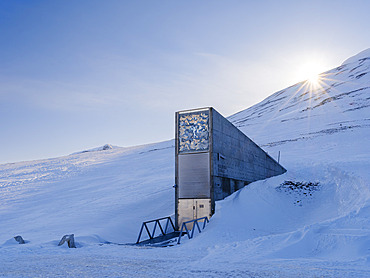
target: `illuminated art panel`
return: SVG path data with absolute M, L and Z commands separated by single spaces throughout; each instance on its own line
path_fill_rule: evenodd
M 203 111 L 195 112 L 183 114 L 179 114 L 178 141 L 179 153 L 193 152 L 202 151 L 209 151 L 209 110 L 205 110 Z

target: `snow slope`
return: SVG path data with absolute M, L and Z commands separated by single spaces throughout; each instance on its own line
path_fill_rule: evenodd
M 280 176 L 253 183 L 216 204 L 216 213 L 204 232 L 191 240 L 184 239 L 181 245 L 167 248 L 141 248 L 119 244 L 135 242 L 142 221 L 174 214 L 174 140 L 130 148 L 101 148 L 52 159 L 0 165 L 0 275 L 11 277 L 64 276 L 161 277 L 165 276 L 256 277 L 370 277 L 370 149 L 369 144 L 370 128 L 370 48 L 345 61 L 341 66 L 321 74 L 321 87 L 314 87 L 307 82 L 301 82 L 272 95 L 256 105 L 229 117 L 231 121 L 276 159 L 281 151 L 281 162 L 288 172 Z M 61 236 L 74 232 L 79 249 L 56 247 Z M 19 234 L 30 242 L 20 246 L 11 238 Z
M 53 159 L 9 164 L 2 165 L 0 172 L 0 180 L 2 193 L 0 201 L 1 225 L 7 224 L 10 234 L 1 233 L 0 242 L 10 238 L 13 233 L 19 233 L 38 242 L 49 241 L 60 237 L 65 233 L 73 233 L 84 236 L 101 237 L 105 240 L 122 243 L 135 241 L 138 232 L 138 228 L 143 220 L 154 215 L 166 215 L 173 211 L 172 192 L 173 181 L 172 176 L 174 160 L 173 154 L 174 142 L 172 140 L 164 143 L 128 148 L 119 148 L 102 151 L 86 152 Z M 170 203 L 163 204 L 163 200 L 170 200 Z M 132 211 L 138 212 L 133 215 Z

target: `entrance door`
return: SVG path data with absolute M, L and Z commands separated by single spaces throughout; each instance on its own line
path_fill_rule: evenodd
M 211 199 L 178 199 L 178 226 L 180 230 L 181 228 L 182 223 L 191 220 L 197 219 L 205 216 L 209 219 L 211 216 Z M 189 230 L 192 226 L 192 224 L 187 226 Z

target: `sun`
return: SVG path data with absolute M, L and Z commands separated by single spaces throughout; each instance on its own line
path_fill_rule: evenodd
M 322 78 L 320 74 L 322 72 L 326 69 L 325 65 L 320 59 L 316 59 L 313 57 L 309 58 L 305 59 L 307 60 L 301 62 L 297 68 L 296 73 L 297 79 L 304 80 L 310 87 L 314 88 L 319 86 Z
M 310 85 L 314 87 L 318 87 L 320 84 L 320 75 L 318 74 L 310 74 L 312 75 L 308 76 L 307 81 Z

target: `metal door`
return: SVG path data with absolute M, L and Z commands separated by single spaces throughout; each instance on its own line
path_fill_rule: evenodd
M 182 223 L 191 220 L 192 220 L 207 216 L 208 220 L 211 216 L 211 199 L 179 199 L 178 202 L 178 226 L 181 230 L 181 227 Z M 191 229 L 192 226 L 188 225 L 186 228 Z
M 209 153 L 196 153 L 192 154 L 186 154 L 178 156 L 178 182 L 179 198 L 183 199 L 198 198 L 210 198 L 211 193 L 210 178 L 210 157 Z

